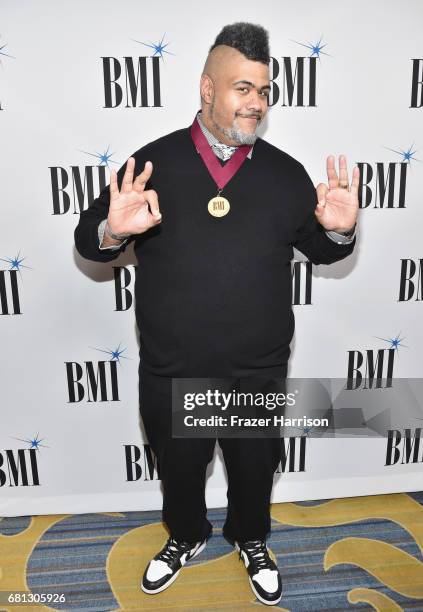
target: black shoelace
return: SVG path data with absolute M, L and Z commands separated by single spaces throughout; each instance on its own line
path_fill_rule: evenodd
M 240 545 L 239 557 L 241 560 L 241 551 L 243 550 L 247 554 L 250 561 L 254 568 L 257 572 L 262 569 L 274 569 L 273 562 L 269 556 L 265 541 L 258 540 L 256 541 L 252 541 L 246 542 Z
M 180 557 L 183 553 L 188 552 L 194 547 L 194 544 L 190 544 L 187 542 L 179 542 L 172 538 L 168 538 L 168 539 L 163 549 L 156 555 L 155 559 L 163 561 L 169 564 L 174 560 Z

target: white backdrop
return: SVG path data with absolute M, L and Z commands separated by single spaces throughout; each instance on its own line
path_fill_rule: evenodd
M 349 352 L 387 356 L 397 335 L 403 339 L 395 352 L 394 377 L 421 377 L 423 352 L 422 307 L 422 154 L 423 7 L 418 0 L 341 3 L 329 0 L 288 3 L 217 0 L 209 7 L 192 2 L 101 1 L 59 3 L 45 0 L 36 2 L 1 3 L 0 60 L 1 208 L 0 270 L 1 396 L 0 462 L 0 515 L 13 515 L 153 509 L 161 507 L 160 480 L 145 469 L 143 436 L 138 411 L 138 346 L 133 307 L 117 311 L 114 275 L 131 274 L 128 290 L 132 291 L 135 259 L 132 248 L 108 265 L 82 260 L 73 246 L 73 232 L 78 220 L 78 206 L 89 206 L 89 187 L 99 194 L 101 172 L 108 185 L 110 168 L 118 169 L 135 150 L 160 136 L 190 124 L 200 105 L 199 79 L 208 49 L 224 25 L 245 19 L 269 30 L 273 72 L 280 65 L 270 99 L 272 106 L 258 134 L 302 162 L 315 183 L 326 182 L 326 155 L 346 153 L 350 172 L 357 162 L 371 191 L 371 202 L 360 211 L 357 246 L 352 256 L 331 266 L 313 267 L 311 304 L 294 304 L 296 327 L 289 374 L 296 377 L 347 377 Z M 423 489 L 422 454 L 386 466 L 386 438 L 322 440 L 307 438 L 304 470 L 296 464 L 276 474 L 273 501 L 301 500 Z M 110 360 L 118 346 L 123 352 L 117 367 L 119 401 L 111 401 L 110 364 L 106 363 L 108 400 L 88 401 L 86 381 L 82 401 L 70 401 L 66 364 L 79 364 L 82 369 Z M 207 495 L 209 507 L 226 505 L 226 480 L 219 451 L 209 469 Z M 140 88 L 135 103 L 126 102 L 125 61 L 137 69 L 139 57 L 145 57 L 146 73 L 139 78 L 146 86 L 149 106 L 141 106 Z M 123 89 L 123 102 L 107 107 L 105 100 L 105 67 L 113 61 L 123 71 L 117 81 Z M 295 72 L 297 62 L 303 65 L 304 103 L 297 104 L 298 70 L 293 102 L 288 101 L 286 64 Z M 124 448 L 141 450 L 141 476 L 128 477 Z M 391 167 L 392 206 L 376 192 L 376 172 L 386 181 Z M 153 66 L 159 76 L 161 106 L 154 105 Z M 400 296 L 401 266 L 406 276 L 413 277 Z M 77 201 L 77 177 L 81 177 L 84 198 Z M 161 58 L 150 45 L 167 44 Z M 310 89 L 310 73 L 316 69 L 316 90 Z M 400 203 L 400 166 L 406 178 Z M 97 155 L 112 152 L 106 164 Z M 419 443 L 419 431 L 414 431 L 414 445 Z M 365 186 L 359 195 L 365 204 Z M 320 42 L 321 52 L 311 49 Z M 411 160 L 404 155 L 412 147 Z

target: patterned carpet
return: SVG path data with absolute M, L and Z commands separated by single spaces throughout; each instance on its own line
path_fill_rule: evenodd
M 183 568 L 179 577 L 168 590 L 153 596 L 145 595 L 138 586 L 146 563 L 166 540 L 167 533 L 160 521 L 160 512 L 139 512 L 0 518 L 0 591 L 20 591 L 65 593 L 66 602 L 47 605 L 1 605 L 0 609 L 13 612 L 51 610 L 107 611 L 130 610 L 203 611 L 242 611 L 268 609 L 255 599 L 250 589 L 245 568 L 234 550 L 221 535 L 226 510 L 209 510 L 208 517 L 214 526 L 213 536 L 202 553 Z M 294 612 L 364 610 L 390 612 L 414 610 L 423 611 L 423 492 L 418 492 L 303 502 L 274 504 L 272 508 L 272 532 L 268 545 L 281 571 L 283 582 L 283 597 L 277 608 Z

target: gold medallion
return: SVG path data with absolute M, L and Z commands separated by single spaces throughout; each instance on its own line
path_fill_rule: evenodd
M 208 210 L 211 215 L 216 217 L 220 217 L 224 216 L 228 213 L 230 209 L 230 205 L 228 200 L 224 197 L 220 195 L 211 198 L 208 204 Z

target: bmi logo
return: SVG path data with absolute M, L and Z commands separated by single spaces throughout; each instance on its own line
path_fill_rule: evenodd
M 414 157 L 416 150 L 413 150 L 414 142 L 407 150 L 403 149 L 394 149 L 385 147 L 401 157 L 400 161 L 384 163 L 385 162 L 377 162 L 373 164 L 366 162 L 358 162 L 357 164 L 360 170 L 360 187 L 359 192 L 360 208 L 406 208 L 406 202 L 407 174 L 412 161 L 421 161 Z
M 126 472 L 126 479 L 129 483 L 141 480 L 148 481 L 160 479 L 160 468 L 157 462 L 157 460 L 148 444 L 142 444 L 142 451 L 139 446 L 132 444 L 126 444 L 124 447 L 124 456 Z
M 49 166 L 50 176 L 53 215 L 63 215 L 72 210 L 72 214 L 79 214 L 88 207 L 95 197 L 95 193 L 100 192 L 100 198 L 109 204 L 109 188 L 107 184 L 106 169 L 110 169 L 109 163 L 120 164 L 111 157 L 115 154 L 109 152 L 110 145 L 101 152 L 79 151 L 97 159 L 98 165 L 71 166 L 67 168 L 60 166 Z M 118 172 L 118 180 L 122 180 L 126 165 Z
M 386 460 L 385 465 L 394 465 L 399 463 L 403 464 L 416 463 L 423 463 L 423 453 L 422 432 L 421 428 L 412 429 L 407 428 L 402 431 L 396 430 L 388 430 L 387 446 L 386 451 Z
M 132 265 L 130 266 L 113 266 L 114 276 L 114 283 L 116 311 L 125 311 L 131 308 L 133 303 L 133 299 L 134 283 L 137 266 Z
M 119 59 L 110 56 L 102 57 L 102 69 L 104 92 L 104 108 L 115 108 L 123 105 L 127 108 L 142 107 L 162 107 L 161 100 L 160 65 L 160 58 L 163 62 L 165 53 L 173 55 L 166 48 L 169 43 L 164 43 L 164 35 L 159 43 L 153 44 L 146 43 L 133 39 L 136 42 L 152 49 L 154 53 L 150 56 L 126 57 Z
M 407 347 L 401 343 L 403 339 L 399 334 L 394 338 L 377 338 L 389 344 L 388 348 L 357 350 L 348 350 L 348 359 L 347 390 L 354 390 L 359 388 L 366 389 L 391 387 L 394 371 L 395 356 L 398 354 L 399 347 Z
M 301 261 L 293 260 L 291 267 L 292 277 L 292 305 L 312 305 L 312 263 L 309 261 Z
M 131 359 L 121 354 L 127 349 L 121 349 L 119 344 L 118 348 L 114 350 L 107 349 L 107 350 L 95 348 L 94 350 L 109 354 L 112 358 L 107 361 L 103 360 L 78 362 L 65 362 L 66 373 L 68 392 L 68 403 L 77 403 L 84 400 L 88 402 L 97 402 L 120 401 L 119 395 L 118 374 L 118 363 L 121 367 L 121 359 Z
M 316 99 L 317 67 L 317 59 L 321 60 L 320 55 L 330 55 L 322 50 L 327 45 L 322 43 L 322 36 L 319 41 L 313 44 L 307 43 L 307 44 L 296 41 L 292 41 L 306 48 L 311 52 L 308 57 L 300 56 L 293 58 L 285 56 L 280 63 L 275 57 L 271 57 L 270 74 L 270 79 L 272 83 L 272 98 L 269 102 L 269 106 L 273 106 L 279 103 L 281 98 L 281 106 L 312 107 L 317 106 Z
M 398 301 L 409 301 L 413 299 L 416 301 L 423 301 L 423 259 L 414 260 L 412 259 L 401 259 L 400 284 Z
M 18 271 L 22 281 L 21 268 L 33 269 L 21 263 L 27 258 L 20 258 L 20 252 L 13 258 L 0 258 L 0 261 L 7 262 L 11 267 L 7 270 L 0 270 L 0 314 L 5 315 L 18 315 L 22 314 L 18 278 Z
M 281 438 L 281 460 L 278 467 L 274 473 L 297 472 L 305 472 L 306 441 L 307 439 L 307 431 L 305 435 L 298 437 Z
M 411 101 L 410 108 L 419 108 L 423 107 L 423 58 L 417 59 L 412 59 L 412 67 L 411 90 Z
M 32 439 L 28 439 L 14 438 L 27 443 L 31 446 L 29 448 L 9 449 L 3 449 L 0 453 L 0 487 L 6 486 L 13 487 L 22 486 L 27 487 L 40 485 L 38 464 L 37 463 L 37 452 L 41 446 L 46 447 L 46 445 L 40 443 L 43 440 L 38 438 L 39 434 Z

